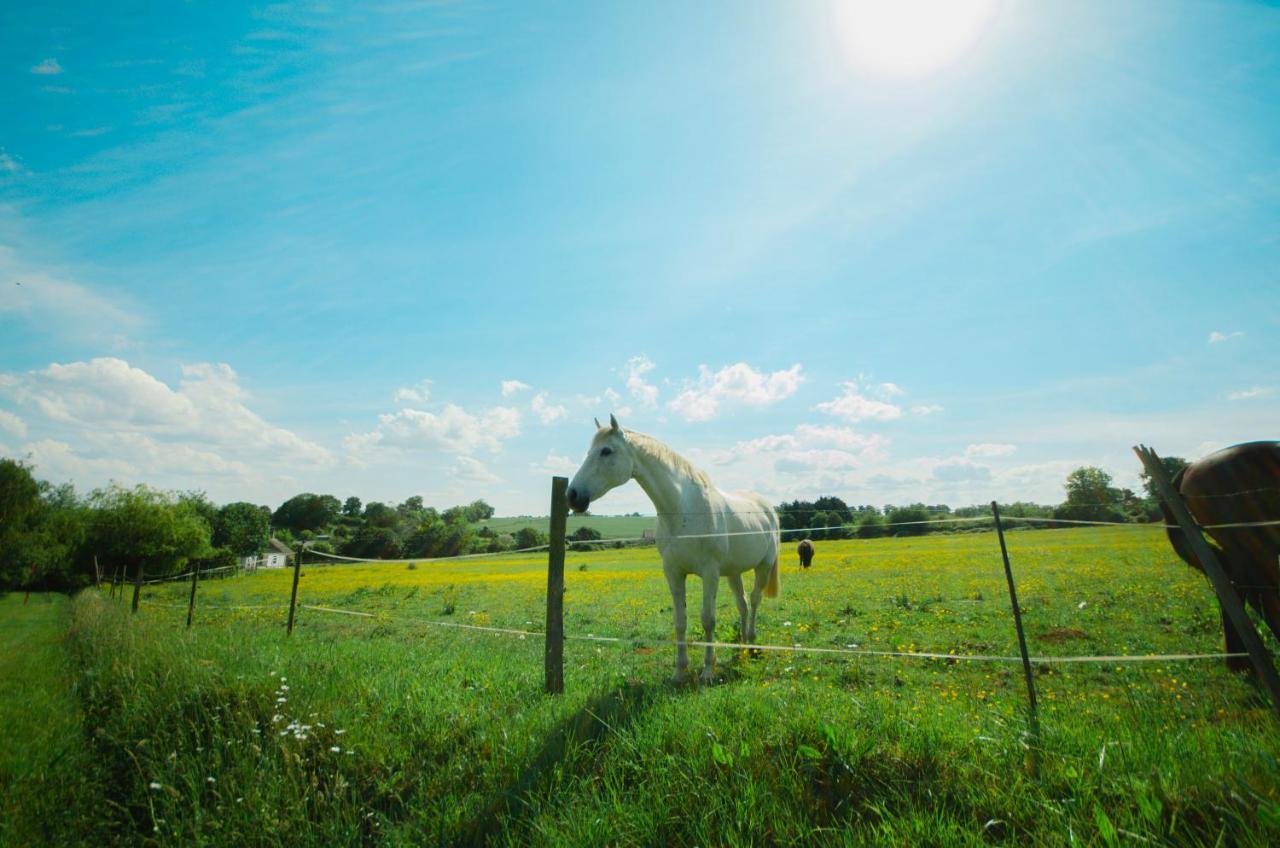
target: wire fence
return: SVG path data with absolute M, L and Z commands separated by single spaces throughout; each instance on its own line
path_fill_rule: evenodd
M 201 609 L 233 612 L 290 609 L 288 630 L 291 634 L 297 609 L 325 616 L 343 616 L 365 621 L 388 622 L 510 637 L 520 640 L 545 639 L 548 647 L 553 640 L 635 647 L 697 648 L 818 655 L 846 659 L 860 658 L 957 663 L 1022 663 L 1032 690 L 1030 664 L 1128 664 L 1185 662 L 1244 658 L 1251 655 L 1239 652 L 1057 655 L 1029 655 L 1023 643 L 1021 655 L 875 649 L 850 642 L 843 645 L 765 644 L 709 640 L 681 640 L 564 632 L 562 623 L 553 624 L 549 614 L 547 630 L 541 630 L 459 622 L 296 602 L 301 560 L 295 558 L 292 594 L 289 604 L 201 604 Z M 876 523 L 879 530 L 945 525 L 952 527 L 986 524 L 1001 533 L 1001 549 L 1004 554 L 1003 527 L 1038 524 L 1069 527 L 1120 527 L 1164 530 L 1179 527 L 1158 522 L 1141 523 L 1022 515 L 1002 517 L 994 511 L 987 515 L 937 517 L 907 521 Z M 738 530 L 686 533 L 663 533 L 661 539 L 648 536 L 580 541 L 590 545 L 652 543 L 766 534 L 796 538 L 801 535 L 850 530 L 848 524 L 828 524 L 797 528 L 778 528 L 776 512 L 765 509 L 753 514 L 772 517 L 774 526 Z M 393 559 L 354 557 L 303 547 L 294 556 L 309 553 L 335 563 L 421 562 L 445 563 L 550 551 L 552 563 L 557 557 L 555 545 L 545 544 L 504 551 L 490 551 L 439 557 L 401 557 Z M 190 628 L 198 581 L 193 581 L 188 605 L 146 599 L 148 606 L 188 610 L 187 623 Z M 1204 525 L 1203 530 L 1280 526 L 1280 519 Z M 1012 607 L 1020 642 L 1024 642 L 1012 577 L 1005 556 Z M 192 578 L 193 571 L 182 574 L 145 581 L 148 586 Z M 711 513 L 690 512 L 678 515 L 696 525 Z M 1214 496 L 1235 497 L 1279 490 L 1259 489 Z M 574 541 L 559 537 L 561 566 L 565 548 L 572 550 Z M 206 574 L 236 570 L 236 565 L 200 572 Z M 1242 589 L 1276 589 L 1268 586 L 1238 586 Z M 658 521 L 670 524 L 671 515 L 660 515 Z M 1031 690 L 1031 710 L 1035 712 L 1035 693 Z M 556 590 L 549 578 L 548 597 Z M 824 510 L 803 510 L 815 514 Z

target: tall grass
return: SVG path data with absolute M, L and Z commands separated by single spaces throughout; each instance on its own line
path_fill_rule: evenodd
M 287 599 L 286 575 L 263 574 L 203 585 L 195 629 L 185 631 L 183 610 L 147 604 L 138 616 L 92 592 L 76 599 L 69 645 L 83 727 L 79 744 L 101 765 L 102 821 L 116 839 L 164 844 L 340 845 L 345 844 L 721 845 L 902 844 L 1273 844 L 1280 840 L 1280 750 L 1274 721 L 1255 687 L 1213 662 L 1132 666 L 1038 666 L 1044 735 L 1029 740 L 1017 665 L 721 653 L 719 685 L 670 687 L 668 649 L 569 642 L 564 697 L 541 696 L 541 641 L 430 626 L 426 620 L 537 628 L 545 578 L 540 559 L 513 557 L 492 562 L 310 569 L 299 592 L 307 602 L 376 611 L 371 621 L 303 610 L 293 638 L 284 637 L 282 610 L 217 610 L 215 605 Z M 1016 652 L 994 539 L 975 536 L 823 544 L 812 573 L 787 565 L 781 599 L 761 611 L 761 637 L 771 643 L 1005 653 Z M 1217 614 L 1201 578 L 1173 561 L 1156 536 L 1127 530 L 1018 533 L 1010 540 L 1035 654 L 1218 650 Z M 652 550 L 570 554 L 566 606 L 568 632 L 660 639 L 670 628 L 669 600 Z M 731 601 L 721 595 L 719 637 L 734 637 Z M 151 591 L 152 602 L 180 602 L 183 586 Z

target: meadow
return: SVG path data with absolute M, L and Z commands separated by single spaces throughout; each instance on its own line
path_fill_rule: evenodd
M 670 606 L 656 551 L 645 548 L 568 554 L 565 605 L 568 635 L 619 637 L 620 642 L 567 641 L 564 696 L 541 695 L 546 556 L 520 555 L 461 561 L 304 567 L 299 603 L 372 614 L 362 618 L 303 607 L 292 638 L 283 632 L 291 573 L 279 570 L 204 582 L 192 630 L 185 630 L 186 584 L 147 586 L 140 614 L 96 591 L 41 606 L 49 655 L 29 668 L 50 695 L 31 713 L 0 694 L 9 724 L 67 742 L 44 771 L 13 766 L 33 750 L 5 755 L 6 841 L 39 833 L 49 794 L 65 812 L 57 844 L 272 845 L 530 844 L 535 845 L 1112 845 L 1116 844 L 1263 845 L 1280 843 L 1280 740 L 1268 704 L 1254 684 L 1215 661 L 1034 665 L 1043 728 L 1038 739 L 1027 734 L 1025 689 L 1019 664 L 720 649 L 717 685 L 668 684 L 673 655 Z M 811 647 L 1012 656 L 1017 648 L 996 537 L 976 534 L 819 543 L 814 569 L 803 573 L 786 545 L 781 596 L 760 608 L 760 642 Z M 1159 530 L 1139 527 L 1011 532 L 1009 544 L 1033 656 L 1210 653 L 1222 650 L 1217 608 L 1204 578 L 1177 561 Z M 736 613 L 722 590 L 716 637 L 736 639 Z M 532 632 L 498 633 L 448 626 L 458 624 Z M 76 792 L 51 793 L 74 773 Z M 20 607 L 13 596 L 3 602 L 6 619 Z

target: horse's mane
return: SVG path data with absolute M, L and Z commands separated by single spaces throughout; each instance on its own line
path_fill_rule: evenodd
M 636 446 L 641 450 L 667 464 L 680 473 L 684 474 L 701 486 L 712 489 L 714 485 L 706 473 L 669 447 L 652 436 L 636 431 L 624 428 L 627 441 Z

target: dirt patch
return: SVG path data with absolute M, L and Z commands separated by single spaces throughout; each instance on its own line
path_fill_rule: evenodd
M 1037 637 L 1040 641 L 1059 643 L 1074 640 L 1087 638 L 1088 634 L 1081 630 L 1074 628 L 1059 627 L 1052 628 Z

